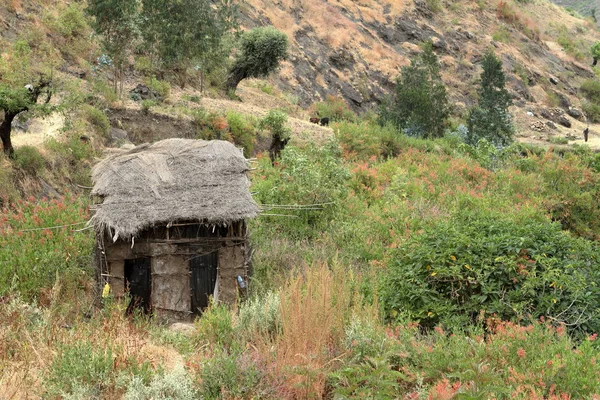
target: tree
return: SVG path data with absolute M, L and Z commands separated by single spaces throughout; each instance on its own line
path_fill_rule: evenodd
M 480 139 L 484 138 L 497 147 L 505 146 L 511 143 L 513 139 L 514 129 L 512 121 L 512 117 L 508 109 L 512 104 L 512 99 L 505 87 L 506 78 L 502 69 L 502 64 L 501 60 L 497 58 L 494 52 L 490 49 L 486 53 L 483 59 L 483 71 L 481 75 L 480 89 L 478 89 L 479 101 L 477 106 L 470 110 L 467 122 L 469 131 L 467 137 L 468 144 L 476 144 Z
M 124 67 L 127 61 L 127 58 L 132 47 L 132 43 L 138 36 L 138 27 L 139 9 L 138 2 L 134 0 L 89 0 L 87 11 L 94 19 L 92 26 L 96 32 L 103 36 L 101 41 L 104 51 L 111 57 L 114 72 L 113 81 L 115 92 L 122 92 L 123 88 L 124 74 Z
M 270 110 L 268 114 L 260 121 L 261 130 L 266 128 L 270 130 L 272 137 L 271 144 L 269 150 L 269 154 L 272 164 L 279 158 L 281 152 L 287 144 L 290 138 L 291 130 L 286 126 L 287 120 L 287 114 L 280 110 Z
M 420 55 L 411 61 L 411 65 L 403 67 L 400 75 L 397 79 L 397 84 L 393 96 L 384 101 L 380 109 L 380 120 L 382 124 L 389 123 L 402 130 L 409 135 L 427 138 L 443 136 L 449 113 L 449 106 L 445 87 L 441 79 L 439 61 L 433 50 L 433 46 L 431 42 L 425 44 L 423 51 Z
M 600 58 L 600 42 L 597 42 L 592 45 L 591 50 L 593 61 L 592 66 L 596 66 L 598 61 Z
M 0 137 L 4 153 L 12 158 L 14 151 L 11 140 L 12 123 L 17 116 L 24 112 L 44 114 L 50 111 L 48 104 L 52 95 L 52 81 L 51 66 L 46 64 L 52 58 L 50 54 L 44 53 L 36 54 L 26 41 L 17 40 L 9 50 L 6 58 L 0 57 L 0 111 L 4 113 L 4 118 L 0 125 Z M 37 102 L 43 99 L 42 103 Z
M 238 85 L 243 79 L 254 77 L 265 77 L 278 68 L 281 62 L 287 58 L 288 54 L 288 36 L 272 27 L 262 27 L 253 29 L 244 33 L 241 38 L 239 51 L 230 70 L 226 84 L 226 90 L 235 92 Z
M 179 85 L 183 88 L 187 82 L 188 70 L 197 65 L 209 65 L 208 59 L 219 54 L 224 36 L 232 29 L 237 26 L 236 13 L 236 7 L 231 0 L 142 0 L 142 32 L 145 45 L 158 59 L 160 69 L 173 72 L 177 77 Z

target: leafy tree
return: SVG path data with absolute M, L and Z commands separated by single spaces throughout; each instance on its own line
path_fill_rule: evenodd
M 483 71 L 481 77 L 480 87 L 478 90 L 479 98 L 479 102 L 477 106 L 470 110 L 468 118 L 468 124 L 469 132 L 467 136 L 467 142 L 470 144 L 476 144 L 480 139 L 484 138 L 496 146 L 505 146 L 511 143 L 513 138 L 514 129 L 511 116 L 508 109 L 512 102 L 511 97 L 505 87 L 506 80 L 502 67 L 502 63 L 490 48 L 486 53 L 483 60 Z
M 236 57 L 233 65 L 230 70 L 226 85 L 226 90 L 234 92 L 240 82 L 244 79 L 252 77 L 265 77 L 277 69 L 281 61 L 287 58 L 288 44 L 288 39 L 285 34 L 272 27 L 261 27 L 244 33 L 241 38 L 239 54 Z
M 143 7 L 142 11 L 143 25 L 142 32 L 145 44 L 158 59 L 160 69 L 173 72 L 177 77 L 179 85 L 183 88 L 187 82 L 188 70 L 196 65 L 210 65 L 209 61 L 220 54 L 223 39 L 227 32 L 236 27 L 236 8 L 232 0 L 142 0 Z
M 430 42 L 425 44 L 423 51 L 419 56 L 411 61 L 411 65 L 402 68 L 401 76 L 397 78 L 397 83 L 394 95 L 383 102 L 380 112 L 380 120 L 382 124 L 389 123 L 402 130 L 409 135 L 430 138 L 443 136 L 445 127 L 449 114 L 449 106 L 445 87 L 441 79 L 439 61 L 433 50 L 433 46 Z
M 49 68 L 39 56 L 49 56 L 45 54 L 34 54 L 28 43 L 19 39 L 9 51 L 9 56 L 4 59 L 0 58 L 0 111 L 4 113 L 4 118 L 0 125 L 0 136 L 4 153 L 12 157 L 14 152 L 11 140 L 12 123 L 19 114 L 26 112 L 42 114 L 49 112 L 50 108 L 48 104 L 52 95 L 52 80 Z M 37 102 L 43 98 L 41 103 Z
M 102 36 L 101 44 L 104 50 L 111 58 L 114 71 L 113 83 L 115 92 L 123 91 L 124 68 L 130 51 L 132 47 L 132 43 L 138 36 L 138 25 L 139 13 L 137 1 L 131 0 L 89 0 L 87 11 L 94 19 L 92 26 L 96 32 Z
M 600 42 L 597 42 L 593 44 L 591 48 L 592 58 L 593 56 L 593 62 L 592 66 L 596 66 L 598 61 L 600 58 Z

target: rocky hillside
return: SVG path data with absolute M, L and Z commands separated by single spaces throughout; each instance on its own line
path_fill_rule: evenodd
M 247 27 L 272 24 L 289 35 L 293 46 L 291 58 L 281 70 L 277 79 L 280 86 L 297 95 L 305 106 L 330 94 L 342 96 L 356 111 L 364 111 L 375 105 L 390 90 L 401 69 L 419 51 L 419 44 L 427 40 L 432 40 L 444 67 L 444 79 L 457 106 L 456 113 L 460 116 L 476 99 L 476 82 L 479 76 L 481 56 L 491 45 L 501 57 L 509 77 L 509 86 L 518 107 L 536 114 L 539 107 L 579 107 L 578 87 L 581 81 L 593 77 L 588 47 L 600 37 L 593 23 L 569 15 L 564 9 L 545 0 L 538 0 L 525 4 L 513 1 L 482 0 L 478 1 L 458 0 L 452 1 L 414 0 L 363 0 L 358 2 L 347 0 L 303 0 L 246 0 L 242 3 L 243 23 Z
M 554 3 L 563 7 L 579 12 L 581 15 L 588 16 L 592 14 L 592 10 L 596 9 L 596 13 L 600 13 L 600 1 L 596 0 L 553 0 Z

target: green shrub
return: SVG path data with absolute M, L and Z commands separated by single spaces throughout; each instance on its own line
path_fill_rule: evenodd
M 347 194 L 346 183 L 350 176 L 348 171 L 342 162 L 339 146 L 334 140 L 322 146 L 310 145 L 304 150 L 290 145 L 283 151 L 278 167 L 272 167 L 268 159 L 261 159 L 260 167 L 263 171 L 264 179 L 255 180 L 253 188 L 257 193 L 255 198 L 259 203 L 273 207 L 289 205 L 302 205 L 308 208 L 281 212 L 274 209 L 273 213 L 289 214 L 293 212 L 293 217 L 265 217 L 262 221 L 265 228 L 271 224 L 279 230 L 284 231 L 288 238 L 306 238 L 313 237 L 326 228 L 334 217 L 338 204 L 343 201 Z M 314 209 L 310 208 L 311 203 L 315 205 Z
M 85 36 L 91 30 L 87 22 L 82 6 L 78 4 L 71 4 L 60 14 L 57 23 L 57 27 L 60 33 L 66 36 Z
M 259 126 L 263 129 L 268 129 L 271 133 L 273 137 L 277 137 L 281 139 L 289 138 L 291 131 L 291 129 L 286 126 L 288 116 L 283 110 L 274 109 L 269 111 L 265 117 L 260 121 Z
M 32 175 L 37 175 L 43 170 L 45 166 L 45 162 L 44 158 L 36 147 L 32 146 L 22 146 L 15 149 L 14 156 L 14 162 L 15 166 Z
M 550 138 L 550 143 L 560 145 L 565 145 L 569 142 L 567 138 L 558 136 L 555 136 Z
M 253 398 L 252 394 L 259 393 L 257 386 L 261 378 L 260 372 L 253 363 L 251 359 L 244 354 L 239 352 L 230 353 L 220 350 L 213 357 L 206 360 L 202 363 L 200 377 L 202 382 L 201 387 L 202 398 L 207 400 L 227 398 Z
M 153 107 L 157 105 L 157 104 L 155 101 L 151 100 L 143 100 L 142 103 L 141 107 L 142 113 L 146 115 L 149 114 L 151 107 Z
M 237 323 L 240 329 L 248 338 L 259 337 L 269 337 L 273 338 L 280 333 L 281 328 L 280 303 L 280 297 L 278 292 L 269 291 L 245 302 L 241 306 L 239 310 L 239 314 Z
M 2 210 L 4 221 L 0 223 L 0 292 L 0 296 L 19 293 L 27 300 L 33 299 L 42 288 L 51 288 L 58 276 L 67 276 L 66 281 L 76 283 L 89 272 L 92 249 L 93 237 L 90 231 L 75 231 L 83 226 L 88 219 L 86 202 L 69 196 L 61 200 L 37 201 L 32 197 L 26 201 L 22 201 Z M 43 229 L 57 226 L 62 228 Z
M 593 123 L 597 123 L 600 122 L 600 104 L 589 101 L 582 103 L 582 109 L 586 116 L 589 121 Z
M 195 323 L 198 332 L 194 340 L 200 344 L 207 344 L 215 345 L 220 348 L 229 349 L 234 345 L 236 337 L 232 319 L 232 314 L 227 306 L 218 304 L 211 304 L 211 306 L 203 311 L 202 318 L 197 319 Z
M 155 375 L 149 384 L 145 383 L 143 378 L 135 375 L 128 383 L 126 392 L 124 396 L 124 400 L 169 400 L 173 399 L 182 400 L 190 400 L 199 399 L 198 394 L 193 381 L 183 366 L 178 365 L 170 372 Z
M 92 344 L 87 342 L 82 342 L 71 345 L 64 345 L 59 349 L 59 353 L 50 366 L 47 375 L 44 380 L 44 386 L 49 396 L 52 397 L 59 395 L 64 395 L 73 394 L 74 390 L 81 391 L 84 387 L 87 392 L 93 392 L 97 397 L 100 393 L 102 388 L 109 384 L 112 378 L 113 372 L 113 357 L 111 348 L 94 348 Z
M 154 74 L 156 69 L 152 62 L 151 58 L 144 56 L 135 56 L 135 62 L 134 67 L 136 71 L 137 71 L 144 76 L 150 77 Z
M 234 111 L 229 111 L 226 115 L 228 125 L 232 136 L 235 143 L 243 147 L 246 156 L 251 156 L 256 142 L 256 131 L 255 122 L 244 115 Z
M 321 102 L 315 104 L 316 114 L 320 117 L 326 117 L 330 118 L 330 121 L 354 121 L 357 119 L 357 115 L 349 108 L 347 104 L 342 98 L 333 96 L 334 95 L 328 95 L 325 101 Z
M 503 320 L 529 320 L 544 316 L 566 324 L 576 331 L 596 332 L 600 327 L 600 291 L 598 287 L 600 280 L 600 250 L 595 243 L 573 237 L 562 231 L 559 224 L 516 217 L 518 221 L 490 212 L 465 213 L 427 228 L 422 234 L 413 236 L 397 250 L 395 263 L 383 279 L 381 287 L 382 302 L 388 318 L 400 317 L 419 321 L 422 326 L 431 327 L 441 323 L 454 329 L 470 324 L 489 316 L 496 316 Z
M 159 80 L 153 76 L 146 80 L 146 85 L 153 91 L 160 95 L 163 100 L 169 97 L 171 87 L 168 82 Z
M 105 113 L 97 108 L 89 105 L 84 105 L 82 111 L 85 119 L 93 126 L 97 133 L 103 137 L 107 137 L 110 130 L 110 123 L 109 119 Z

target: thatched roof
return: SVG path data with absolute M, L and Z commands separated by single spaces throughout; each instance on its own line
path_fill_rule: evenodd
M 98 233 L 110 228 L 112 236 L 117 233 L 120 238 L 130 238 L 147 228 L 179 221 L 195 221 L 212 224 L 223 224 L 257 216 L 258 208 L 249 191 L 249 181 L 246 175 L 249 165 L 242 152 L 229 142 L 180 139 L 168 139 L 151 144 L 147 144 L 109 156 L 94 167 L 91 174 L 94 184 L 92 195 L 103 197 L 103 202 L 95 207 L 95 213 L 91 221 Z

